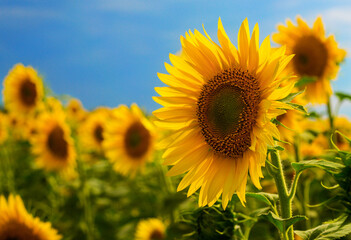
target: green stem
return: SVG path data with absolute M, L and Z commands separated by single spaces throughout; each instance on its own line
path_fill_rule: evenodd
M 88 186 L 86 183 L 86 175 L 84 167 L 82 162 L 78 160 L 77 161 L 78 169 L 80 180 L 80 196 L 81 200 L 84 210 L 84 216 L 86 225 L 86 229 L 87 239 L 90 240 L 94 240 L 94 221 L 90 198 L 90 191 Z
M 335 129 L 334 124 L 334 117 L 331 106 L 330 97 L 328 99 L 327 105 L 328 119 L 329 117 L 330 129 L 329 136 L 331 136 L 334 132 Z M 331 147 L 331 142 L 330 145 Z
M 288 196 L 291 201 L 294 197 L 296 193 L 297 185 L 298 182 L 301 174 L 303 172 L 297 172 L 292 184 L 290 191 Z
M 271 153 L 271 157 L 273 165 L 277 168 L 277 171 L 274 171 L 273 177 L 275 181 L 277 188 L 280 202 L 281 212 L 281 216 L 283 219 L 287 219 L 292 217 L 291 204 L 292 206 L 292 199 L 289 195 L 284 177 L 283 168 L 280 159 L 280 157 L 277 151 L 272 151 Z M 283 239 L 286 240 L 292 240 L 294 239 L 293 230 L 293 226 L 289 227 L 291 228 L 286 228 L 285 223 L 283 227 L 284 230 L 282 234 L 283 234 Z

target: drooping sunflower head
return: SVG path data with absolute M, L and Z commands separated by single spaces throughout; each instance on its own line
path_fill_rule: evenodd
M 70 135 L 70 129 L 65 121 L 65 117 L 61 111 L 56 113 L 46 113 L 40 116 L 40 119 L 38 119 L 37 132 L 35 136 L 31 140 L 33 153 L 37 156 L 36 161 L 39 166 L 48 170 L 54 170 L 59 171 L 64 170 L 71 167 L 75 164 L 75 153 L 74 144 L 73 140 Z
M 86 119 L 81 126 L 79 130 L 79 138 L 83 148 L 89 151 L 96 151 L 101 152 L 102 150 L 102 145 L 104 138 L 104 133 L 106 122 L 107 122 L 109 118 L 110 112 L 108 109 L 104 108 L 99 108 L 97 109 L 96 109 L 88 115 Z
M 112 112 L 113 117 L 106 126 L 104 133 L 104 140 L 103 144 L 106 155 L 113 164 L 116 171 L 124 175 L 133 175 L 138 171 L 142 169 L 146 161 L 152 159 L 154 149 L 156 132 L 153 125 L 144 115 L 137 105 L 133 104 L 130 109 L 124 105 L 120 106 Z
M 42 79 L 38 75 L 35 69 L 30 66 L 26 67 L 21 64 L 16 64 L 9 72 L 7 76 L 5 77 L 3 85 L 4 85 L 3 94 L 5 108 L 9 111 L 18 114 L 22 115 L 26 115 L 34 112 L 41 104 L 42 99 L 43 95 L 43 86 Z
M 250 38 L 248 21 L 244 20 L 240 28 L 238 36 L 238 49 L 232 44 L 219 19 L 218 26 L 218 36 L 219 44 L 215 43 L 205 31 L 206 37 L 197 31 L 186 33 L 186 37 L 181 37 L 182 49 L 182 54 L 178 56 L 170 54 L 170 60 L 173 65 L 165 64 L 168 74 L 158 74 L 159 78 L 169 87 L 154 88 L 161 96 L 153 99 L 164 107 L 153 112 L 160 121 L 155 121 L 156 126 L 173 131 L 171 135 L 160 143 L 166 150 L 163 155 L 166 165 L 175 165 L 169 172 L 169 176 L 187 173 L 179 185 L 177 190 L 181 190 L 189 186 L 188 196 L 200 188 L 199 206 L 212 205 L 222 194 L 222 202 L 224 209 L 235 191 L 243 203 L 245 199 L 245 191 L 248 172 L 256 187 L 260 188 L 259 178 L 262 177 L 261 167 L 264 166 L 267 149 L 267 145 L 274 145 L 273 137 L 279 138 L 279 132 L 271 120 L 281 114 L 285 113 L 284 108 L 289 109 L 288 105 L 279 101 L 288 95 L 292 90 L 294 83 L 290 82 L 286 87 L 279 87 L 283 76 L 283 70 L 292 57 L 285 55 L 285 48 L 271 49 L 269 37 L 265 38 L 261 46 L 259 46 L 259 32 L 257 23 Z
M 165 227 L 164 223 L 160 220 L 155 218 L 150 218 L 152 219 L 143 220 L 138 223 L 135 234 L 135 240 L 165 240 L 166 238 Z
M 312 28 L 311 28 L 299 17 L 297 17 L 297 27 L 289 20 L 287 20 L 286 26 L 280 24 L 278 27 L 279 32 L 273 35 L 273 40 L 279 44 L 286 45 L 287 53 L 292 54 L 296 54 L 289 66 L 289 69 L 293 71 L 301 77 L 306 77 L 310 79 L 304 87 L 306 86 L 306 98 L 309 102 L 321 104 L 327 102 L 328 97 L 333 93 L 330 84 L 330 79 L 335 79 L 339 69 L 339 63 L 343 61 L 346 54 L 345 50 L 338 48 L 338 46 L 333 35 L 326 37 L 324 27 L 320 17 L 317 18 Z
M 7 202 L 4 196 L 0 196 L 0 240 L 57 240 L 61 239 L 56 230 L 52 228 L 50 223 L 45 223 L 40 221 L 39 218 L 33 218 L 26 210 L 23 203 L 21 198 L 19 196 L 13 197 L 15 196 L 10 195 Z

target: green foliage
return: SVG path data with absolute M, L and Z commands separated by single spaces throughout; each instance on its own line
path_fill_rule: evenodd
M 344 166 L 343 165 L 338 163 L 325 160 L 308 160 L 304 161 L 292 163 L 292 167 L 296 170 L 295 171 L 299 172 L 309 168 L 319 168 L 324 170 L 328 172 L 333 174 L 338 173 L 341 171 Z
M 306 218 L 308 217 L 298 215 L 290 218 L 286 219 L 281 218 L 272 212 L 271 211 L 266 214 L 263 214 L 261 217 L 272 223 L 280 232 L 283 232 L 284 230 L 284 226 L 285 224 L 285 229 L 287 229 L 294 224 L 300 221 L 308 219 Z
M 347 93 L 340 92 L 336 92 L 335 94 L 338 98 L 340 101 L 348 100 L 351 101 L 351 95 Z
M 306 240 L 331 240 L 338 239 L 345 236 L 350 233 L 351 233 L 351 217 L 347 214 L 343 214 L 338 218 L 332 221 L 328 222 L 325 223 L 312 229 L 311 229 L 304 231 L 295 231 L 295 233 L 303 239 Z
M 302 77 L 301 77 L 299 81 L 296 82 L 295 87 L 298 87 L 299 88 L 311 83 L 315 82 L 317 79 L 316 77 L 304 76 Z

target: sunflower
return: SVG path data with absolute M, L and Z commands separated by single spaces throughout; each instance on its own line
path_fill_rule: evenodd
M 85 118 L 87 113 L 86 112 L 82 105 L 82 104 L 79 99 L 73 98 L 68 102 L 66 109 L 67 115 L 67 119 L 72 122 L 77 123 L 82 122 Z
M 164 107 L 152 113 L 159 119 L 154 125 L 172 130 L 172 134 L 161 143 L 166 149 L 163 155 L 165 165 L 174 165 L 168 173 L 169 177 L 187 172 L 176 190 L 181 191 L 189 185 L 188 196 L 201 188 L 199 198 L 199 206 L 213 205 L 222 194 L 222 204 L 225 209 L 234 192 L 237 192 L 241 202 L 245 203 L 245 191 L 247 179 L 249 172 L 252 181 L 257 188 L 261 188 L 259 178 L 263 177 L 261 167 L 265 164 L 267 145 L 275 145 L 273 137 L 279 139 L 279 130 L 270 120 L 284 113 L 284 108 L 289 108 L 287 104 L 276 100 L 282 99 L 290 93 L 293 87 L 292 81 L 285 87 L 279 89 L 279 84 L 283 81 L 281 73 L 293 56 L 286 56 L 284 48 L 274 49 L 270 47 L 269 35 L 259 48 L 259 31 L 257 23 L 250 38 L 247 18 L 241 25 L 238 36 L 238 51 L 230 41 L 219 18 L 218 27 L 218 38 L 220 45 L 216 44 L 205 31 L 206 37 L 197 31 L 186 33 L 186 37 L 181 37 L 183 56 L 177 56 L 170 54 L 170 60 L 173 65 L 165 64 L 168 74 L 158 74 L 160 80 L 170 86 L 154 88 L 161 96 L 153 99 Z
M 39 218 L 35 218 L 27 212 L 25 208 L 21 198 L 19 196 L 15 196 L 10 195 L 7 202 L 4 196 L 0 196 L 0 240 L 8 240 L 12 239 L 21 240 L 57 240 L 61 239 L 56 230 L 52 228 L 51 224 L 47 222 L 41 222 Z
M 109 110 L 105 108 L 98 108 L 87 116 L 86 120 L 84 121 L 79 130 L 79 137 L 81 141 L 83 148 L 92 151 L 102 152 L 102 143 L 104 139 L 103 133 L 104 133 L 105 126 L 109 116 Z
M 103 145 L 106 155 L 114 165 L 114 169 L 118 172 L 124 175 L 130 175 L 134 176 L 138 170 L 141 170 L 147 160 L 151 160 L 154 148 L 156 135 L 154 127 L 148 119 L 143 114 L 136 104 L 132 104 L 130 109 L 124 105 L 120 106 L 112 112 L 113 117 L 106 126 L 104 133 L 104 140 Z
M 6 119 L 6 115 L 4 113 L 0 113 L 0 144 L 1 144 L 6 141 L 6 140 L 8 137 L 8 133 L 7 124 L 8 126 Z
M 278 28 L 279 32 L 273 35 L 273 40 L 277 43 L 286 46 L 287 54 L 296 54 L 288 68 L 293 71 L 301 77 L 307 77 L 311 82 L 306 84 L 306 99 L 313 104 L 317 103 L 318 104 L 326 103 L 329 97 L 332 93 L 330 82 L 331 79 L 335 79 L 339 70 L 339 63 L 343 61 L 346 54 L 345 50 L 338 48 L 337 43 L 333 35 L 326 37 L 322 20 L 319 16 L 311 29 L 300 17 L 297 17 L 297 26 L 294 26 L 290 20 L 287 20 L 287 26 L 279 25 Z
M 165 230 L 165 226 L 161 220 L 154 218 L 150 218 L 152 219 L 143 220 L 138 223 L 136 230 L 135 236 L 135 240 L 162 240 L 166 239 Z
M 351 124 L 350 120 L 346 117 L 338 117 L 336 118 L 335 119 L 335 123 L 334 123 L 336 131 L 337 130 L 347 136 L 351 136 Z M 335 133 L 335 140 L 334 142 L 339 149 L 345 151 L 350 151 L 351 148 L 349 142 L 342 136 L 338 133 Z
M 43 86 L 42 79 L 38 75 L 35 69 L 30 66 L 26 67 L 21 64 L 16 64 L 13 69 L 9 71 L 8 75 L 5 77 L 3 85 L 4 85 L 3 93 L 4 99 L 4 104 L 6 109 L 11 112 L 22 115 L 26 115 L 32 113 L 41 105 L 41 101 L 43 96 Z
M 56 113 L 46 113 L 42 114 L 38 120 L 37 131 L 36 136 L 35 134 L 31 140 L 32 144 L 32 149 L 33 153 L 37 156 L 36 161 L 39 166 L 48 170 L 65 170 L 75 165 L 75 153 L 74 144 L 73 140 L 70 135 L 70 129 L 65 121 L 65 117 L 61 111 Z

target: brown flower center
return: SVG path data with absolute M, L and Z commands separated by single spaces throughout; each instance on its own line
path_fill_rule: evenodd
M 258 111 L 258 106 L 260 102 L 260 92 L 258 83 L 255 77 L 251 75 L 248 71 L 244 71 L 236 68 L 232 68 L 222 72 L 207 82 L 203 87 L 197 103 L 197 111 L 198 121 L 201 128 L 201 132 L 204 137 L 206 142 L 212 147 L 215 153 L 234 158 L 241 157 L 251 144 L 251 139 L 250 135 L 252 128 L 256 122 Z
M 64 137 L 64 133 L 63 129 L 59 126 L 56 126 L 56 127 L 52 129 L 48 137 L 47 142 L 47 146 L 53 155 L 60 158 L 67 158 L 68 154 L 68 144 Z
M 145 128 L 143 124 L 139 122 L 134 122 L 128 129 L 125 135 L 124 141 L 126 150 L 129 156 L 133 158 L 139 158 L 145 155 L 148 150 L 150 143 L 150 136 L 151 138 L 149 131 Z
M 103 135 L 103 127 L 101 125 L 97 125 L 95 128 L 94 132 L 94 136 L 96 140 L 99 144 L 104 140 Z
M 37 96 L 37 92 L 36 85 L 32 82 L 29 80 L 24 80 L 20 87 L 20 98 L 23 104 L 29 107 L 35 105 L 36 100 Z
M 28 228 L 25 224 L 17 222 L 16 220 L 11 220 L 2 227 L 0 233 L 0 240 L 41 240 L 40 236 L 39 236 L 35 233 L 34 233 L 33 229 Z
M 295 70 L 299 75 L 303 76 L 305 75 L 313 77 L 320 77 L 323 75 L 327 65 L 328 56 L 328 52 L 325 46 L 319 39 L 312 35 L 310 36 L 305 36 L 301 37 L 293 48 L 293 53 L 296 55 L 293 59 L 293 63 Z
M 155 230 L 150 234 L 150 238 L 148 239 L 153 240 L 163 240 L 165 237 L 163 233 L 164 232 L 160 232 L 162 231 L 155 229 L 157 230 Z

